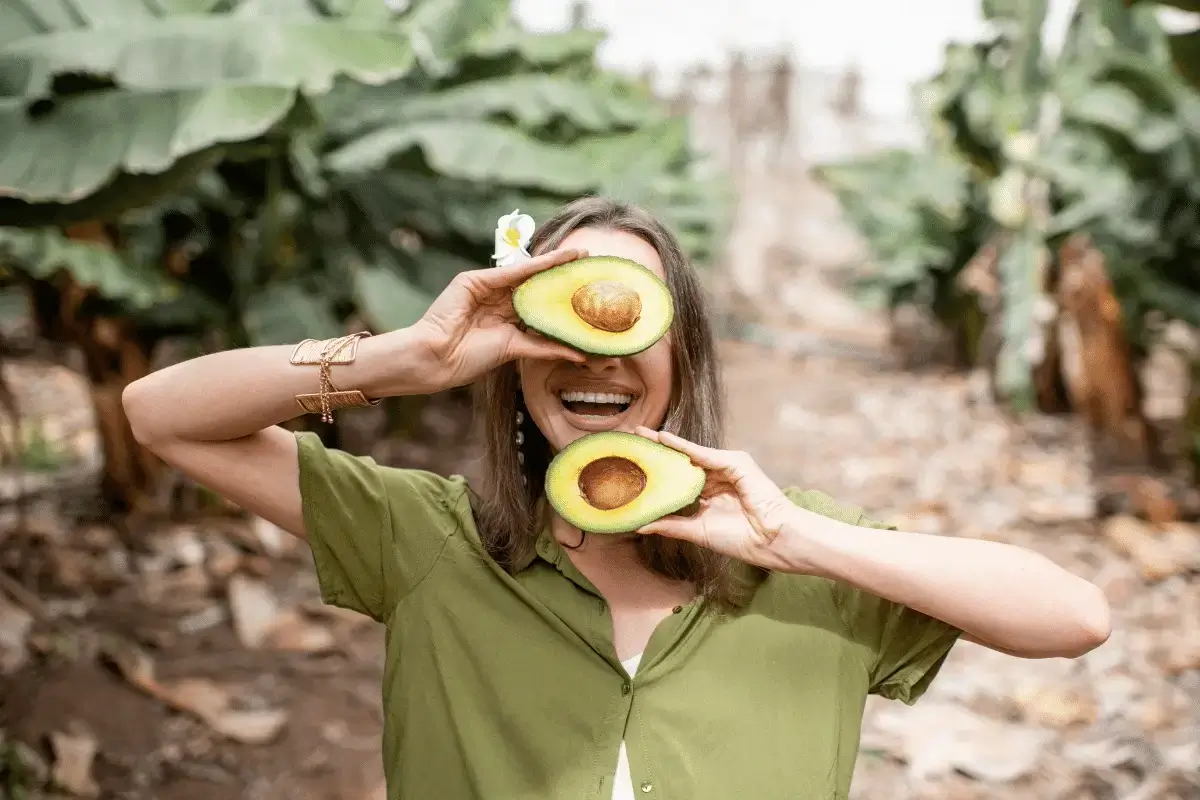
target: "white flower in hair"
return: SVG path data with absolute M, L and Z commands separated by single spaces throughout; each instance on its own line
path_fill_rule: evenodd
M 519 209 L 515 209 L 512 213 L 501 217 L 498 222 L 495 234 L 495 251 L 493 255 L 497 266 L 507 266 L 532 258 L 527 248 L 535 229 L 535 221 L 528 215 L 519 213 Z

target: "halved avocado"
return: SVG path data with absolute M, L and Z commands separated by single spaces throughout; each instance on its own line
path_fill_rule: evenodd
M 513 303 L 517 314 L 528 327 L 586 353 L 611 356 L 629 356 L 647 349 L 665 335 L 674 318 L 673 299 L 667 286 L 653 271 L 635 261 L 609 256 L 596 256 L 577 260 L 540 272 L 523 282 L 514 292 Z
M 637 435 L 623 432 L 603 432 L 583 436 L 559 452 L 548 467 L 545 483 L 546 498 L 562 518 L 583 531 L 599 534 L 631 532 L 650 522 L 685 508 L 697 500 L 705 483 L 705 472 L 682 453 Z

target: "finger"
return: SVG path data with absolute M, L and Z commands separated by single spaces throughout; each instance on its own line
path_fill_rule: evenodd
M 659 440 L 658 432 L 644 426 L 635 426 L 634 433 L 651 441 L 658 442 Z
M 587 356 L 574 349 L 562 344 L 529 332 L 514 329 L 513 339 L 510 344 L 509 351 L 513 358 L 524 358 L 544 360 L 551 360 L 560 359 L 579 364 L 587 363 Z
M 723 451 L 702 446 L 666 431 L 659 431 L 657 441 L 688 456 L 696 465 L 710 469 L 723 469 L 730 466 L 730 460 L 727 454 Z
M 556 266 L 586 257 L 589 253 L 585 250 L 576 248 L 560 248 L 532 258 L 530 260 L 508 266 L 491 268 L 477 271 L 480 282 L 490 289 L 515 286 L 537 273 Z
M 697 541 L 703 529 L 703 524 L 694 518 L 669 515 L 642 526 L 636 532 L 643 535 L 660 535 L 668 538 L 692 541 Z

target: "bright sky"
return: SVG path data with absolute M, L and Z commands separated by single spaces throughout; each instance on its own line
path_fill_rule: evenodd
M 613 67 L 635 70 L 650 62 L 666 73 L 704 61 L 721 64 L 731 48 L 770 52 L 791 51 L 803 67 L 833 71 L 857 62 L 864 72 L 864 100 L 870 109 L 882 112 L 897 110 L 907 105 L 907 85 L 938 70 L 945 44 L 952 40 L 975 40 L 984 32 L 977 0 L 692 0 L 591 0 L 592 22 L 611 33 L 600 56 Z M 549 30 L 564 27 L 569 16 L 568 0 L 514 0 L 518 15 L 535 29 Z M 1050 39 L 1065 27 L 1073 1 L 1051 0 Z

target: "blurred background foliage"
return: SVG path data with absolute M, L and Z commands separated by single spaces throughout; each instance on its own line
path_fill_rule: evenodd
M 160 344 L 169 341 L 185 354 L 238 346 L 289 343 L 363 327 L 383 331 L 411 325 L 457 272 L 489 265 L 495 220 L 516 208 L 543 220 L 564 200 L 596 192 L 646 205 L 679 231 L 692 258 L 703 264 L 721 241 L 729 207 L 728 187 L 690 147 L 686 119 L 671 116 L 636 80 L 599 69 L 594 54 L 604 35 L 581 24 L 560 33 L 533 33 L 515 22 L 507 0 L 136 0 L 107 4 L 68 0 L 4 0 L 0 5 L 0 277 L 4 291 L 27 300 L 38 337 L 81 350 L 106 458 L 105 492 L 113 506 L 132 509 L 149 505 L 162 471 L 130 437 L 119 402 L 123 387 L 149 371 Z
M 0 315 L 29 312 L 37 338 L 75 350 L 89 382 L 106 460 L 105 492 L 115 508 L 150 505 L 163 470 L 132 440 L 119 403 L 123 386 L 152 370 L 167 343 L 174 358 L 227 347 L 287 343 L 365 327 L 381 332 L 411 324 L 457 272 L 489 264 L 495 220 L 516 208 L 542 220 L 566 199 L 598 192 L 645 205 L 675 228 L 697 263 L 713 261 L 727 235 L 733 203 L 727 180 L 693 146 L 686 115 L 672 115 L 641 81 L 599 68 L 595 52 L 605 36 L 581 22 L 559 33 L 535 33 L 515 22 L 508 0 L 133 0 L 104 4 L 73 0 L 1 0 L 0 22 Z M 940 74 L 914 88 L 927 140 L 924 149 L 887 151 L 813 169 L 869 244 L 870 259 L 858 289 L 872 304 L 924 307 L 946 329 L 958 367 L 986 370 L 996 394 L 1016 410 L 1078 411 L 1098 430 L 1151 462 L 1164 459 L 1162 442 L 1143 416 L 1141 366 L 1172 319 L 1200 327 L 1200 93 L 1200 34 L 1167 35 L 1151 2 L 1078 1 L 1062 48 L 1043 47 L 1047 0 L 981 0 L 993 33 L 984 41 L 949 45 Z M 1193 390 L 1183 448 L 1200 465 L 1200 389 Z M 408 400 L 389 402 L 393 424 L 413 415 Z M 321 431 L 337 444 L 338 427 Z
M 914 88 L 929 146 L 921 151 L 889 151 L 817 169 L 817 177 L 837 194 L 851 222 L 866 238 L 872 259 L 858 288 L 866 300 L 892 307 L 914 303 L 930 311 L 951 335 L 958 365 L 988 370 L 996 394 L 1018 410 L 1079 411 L 1098 429 L 1153 460 L 1162 458 L 1161 446 L 1141 414 L 1141 364 L 1170 319 L 1200 326 L 1200 110 L 1200 34 L 1167 35 L 1157 18 L 1155 4 L 1108 0 L 1079 0 L 1062 47 L 1054 54 L 1043 48 L 1046 0 L 983 0 L 982 9 L 994 32 L 986 41 L 948 46 L 940 74 Z M 1200 465 L 1200 397 L 1193 388 L 1183 448 Z M 1183 0 L 1172 4 L 1196 12 L 1197 4 Z

